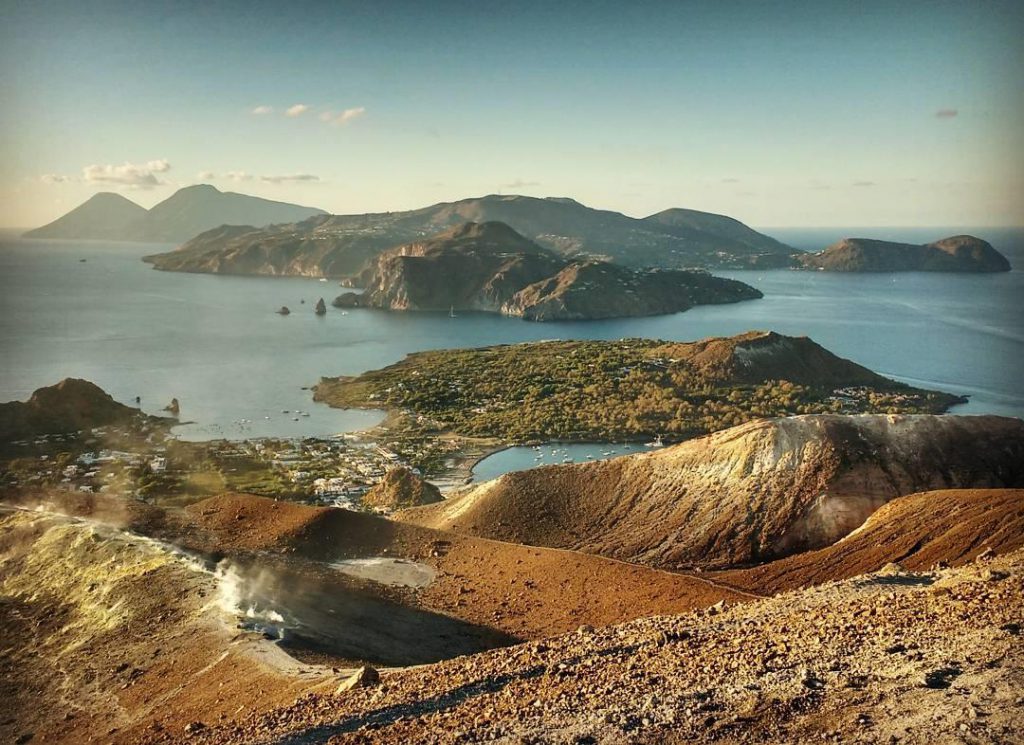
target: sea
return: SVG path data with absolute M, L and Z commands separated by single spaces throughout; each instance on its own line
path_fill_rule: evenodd
M 961 232 L 982 236 L 1008 257 L 1016 269 L 1003 274 L 844 274 L 785 270 L 715 272 L 751 284 L 765 293 L 763 299 L 730 305 L 700 307 L 675 315 L 605 321 L 534 323 L 482 313 L 405 313 L 329 307 L 326 316 L 314 315 L 313 306 L 322 296 L 328 304 L 342 290 L 336 282 L 305 278 L 261 278 L 160 272 L 142 261 L 142 257 L 174 246 L 102 242 L 28 240 L 0 234 L 0 401 L 28 399 L 33 390 L 71 376 L 91 380 L 120 400 L 156 414 L 177 397 L 183 424 L 174 429 L 182 439 L 329 436 L 366 428 L 382 420 L 382 412 L 334 409 L 313 402 L 310 388 L 323 376 L 351 375 L 390 364 L 414 351 L 554 339 L 612 339 L 642 337 L 684 341 L 760 329 L 810 337 L 833 352 L 895 379 L 970 397 L 955 413 L 1024 416 L 1024 229 L 919 228 L 768 229 L 766 233 L 800 249 L 817 250 L 846 235 L 921 243 Z M 478 478 L 546 462 L 576 461 L 625 452 L 611 442 L 586 446 L 551 446 L 539 460 L 533 448 L 512 448 L 477 465 Z M 287 317 L 275 313 L 284 304 L 293 311 Z

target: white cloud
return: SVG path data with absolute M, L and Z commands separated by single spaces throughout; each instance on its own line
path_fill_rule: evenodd
M 200 171 L 197 175 L 197 179 L 205 181 L 217 179 L 217 175 L 212 171 L 207 170 L 205 171 Z
M 525 180 L 521 178 L 517 178 L 510 182 L 499 185 L 503 188 L 519 189 L 526 188 L 539 187 L 541 182 Z
M 294 174 L 290 175 L 265 175 L 260 177 L 260 181 L 277 184 L 287 182 L 317 182 L 321 180 L 318 176 L 311 174 Z
M 230 171 L 225 173 L 225 177 L 233 181 L 237 182 L 250 181 L 254 179 L 254 176 L 244 171 Z
M 260 116 L 265 115 L 272 114 L 274 110 L 273 107 L 266 105 L 259 105 L 252 109 L 251 112 L 252 115 Z
M 360 106 L 344 110 L 330 121 L 337 126 L 343 126 L 354 120 L 363 116 L 366 111 L 365 107 Z
M 155 174 L 169 171 L 171 167 L 170 163 L 164 159 L 159 159 L 140 164 L 125 163 L 121 165 L 105 165 L 93 164 L 83 168 L 83 180 L 89 183 L 108 184 L 138 189 L 148 189 L 164 184 Z
M 73 178 L 65 175 L 57 174 L 45 174 L 40 177 L 41 182 L 48 184 L 67 183 L 74 180 Z
M 304 104 L 295 104 L 284 111 L 286 117 L 297 117 L 309 111 L 310 107 Z

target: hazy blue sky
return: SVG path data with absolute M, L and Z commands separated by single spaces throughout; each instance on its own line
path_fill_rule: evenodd
M 753 2 L 593 3 L 571 2 L 176 3 L 0 1 L 0 226 L 32 226 L 54 218 L 97 191 L 117 189 L 147 207 L 184 185 L 207 181 L 219 187 L 346 212 L 400 209 L 493 192 L 572 196 L 587 204 L 641 216 L 673 205 L 726 213 L 757 226 L 842 225 L 987 225 L 1024 224 L 1024 2 L 788 3 Z

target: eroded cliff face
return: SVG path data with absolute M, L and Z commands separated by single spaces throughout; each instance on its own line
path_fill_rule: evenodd
M 742 283 L 697 272 L 671 270 L 635 270 L 604 261 L 586 260 L 567 260 L 521 236 L 504 223 L 467 223 L 429 239 L 394 248 L 378 256 L 359 276 L 365 291 L 361 296 L 350 292 L 337 298 L 334 304 L 340 307 L 356 306 L 408 311 L 460 310 L 494 312 L 535 321 L 575 320 L 649 315 L 679 312 L 699 304 L 732 302 L 762 297 L 759 291 Z
M 723 568 L 772 559 L 831 544 L 860 525 L 878 507 L 897 496 L 932 489 L 1024 486 L 1024 421 L 998 417 L 839 415 L 814 415 L 753 422 L 655 452 L 585 464 L 545 467 L 506 475 L 453 496 L 441 504 L 405 511 L 398 518 L 419 524 L 523 543 L 575 549 L 665 568 Z

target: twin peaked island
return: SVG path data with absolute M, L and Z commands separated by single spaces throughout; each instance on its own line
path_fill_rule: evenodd
M 367 288 L 364 295 L 344 294 L 335 303 L 343 307 L 364 306 L 397 310 L 488 311 L 535 320 L 569 320 L 674 313 L 700 304 L 733 302 L 760 297 L 760 292 L 740 282 L 711 277 L 704 270 L 789 268 L 852 272 L 932 271 L 945 272 L 1008 272 L 1010 263 L 987 242 L 971 236 L 953 236 L 924 246 L 856 238 L 845 239 L 817 253 L 800 252 L 729 217 L 687 209 L 670 209 L 642 218 L 590 208 L 572 199 L 498 195 L 470 198 L 407 211 L 334 216 L 315 209 L 222 192 L 206 184 L 184 188 L 148 211 L 115 194 L 99 194 L 55 222 L 28 233 L 27 237 L 148 241 L 186 241 L 175 250 L 145 257 L 156 268 L 170 271 L 273 276 L 292 275 L 343 278 Z

